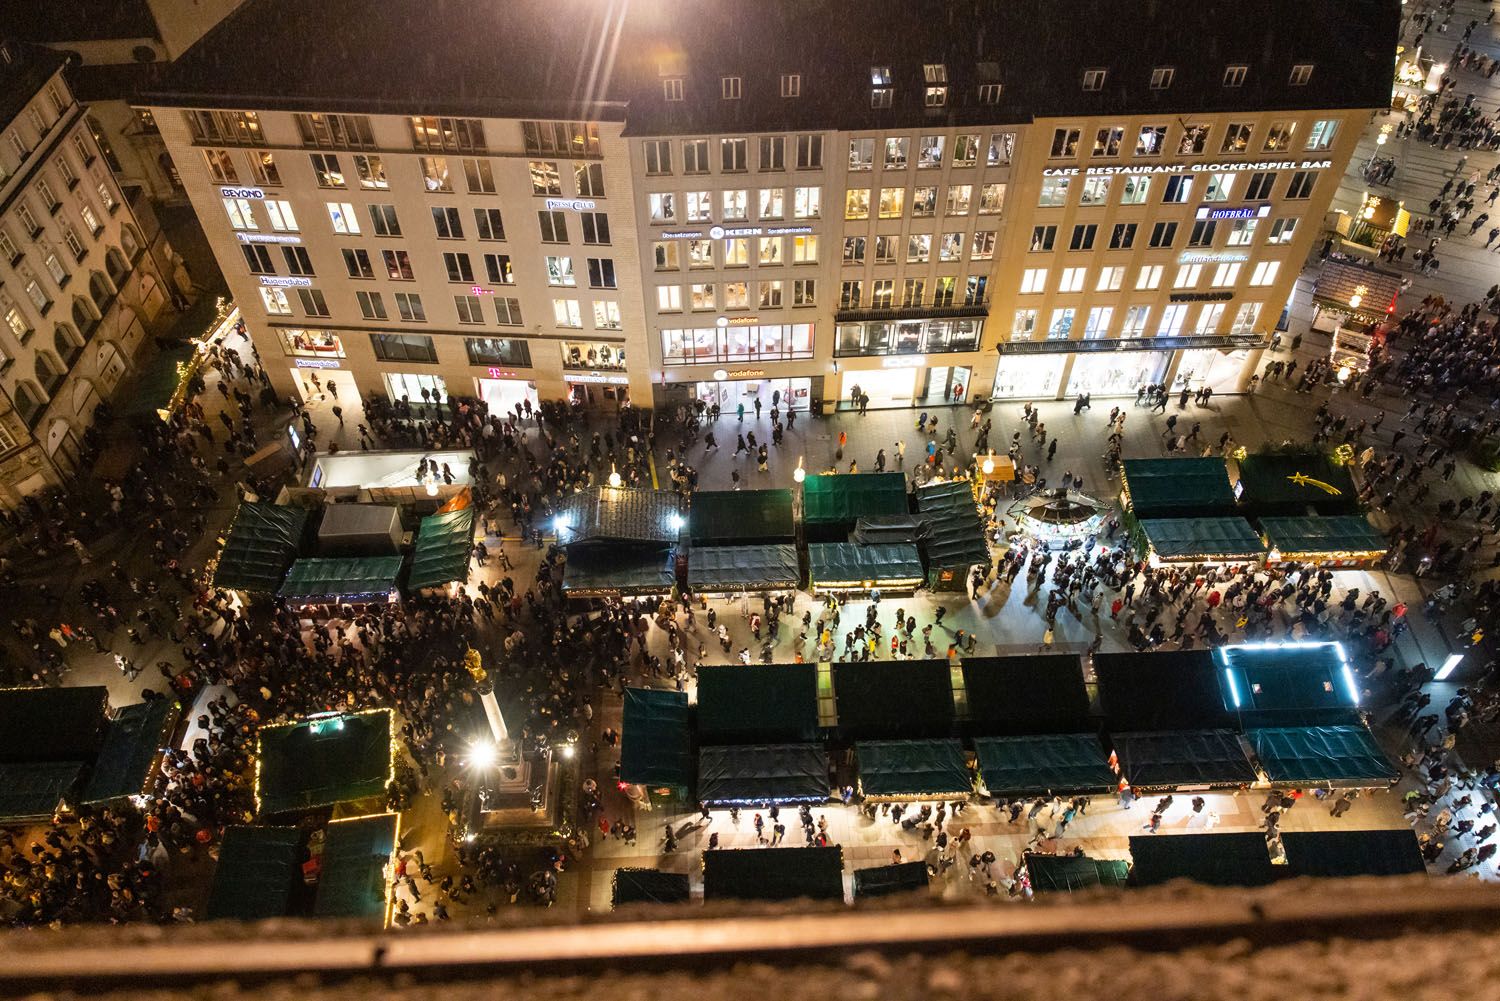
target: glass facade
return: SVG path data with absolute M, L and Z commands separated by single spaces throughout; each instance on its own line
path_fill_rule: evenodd
M 562 345 L 563 365 L 564 369 L 581 370 L 608 370 L 624 371 L 626 367 L 625 350 L 624 345 L 598 342 L 565 341 Z
M 663 360 L 667 364 L 791 360 L 813 358 L 814 326 L 810 324 L 788 324 L 784 325 L 751 325 L 668 330 L 662 330 Z
M 943 353 L 977 351 L 981 340 L 983 321 L 979 319 L 916 319 L 839 324 L 835 356 Z
M 521 367 L 531 367 L 531 359 L 527 342 L 510 338 L 465 338 L 467 354 L 472 365 L 497 365 Z
M 280 334 L 285 352 L 289 355 L 300 357 L 344 358 L 345 354 L 340 337 L 328 330 L 280 329 Z

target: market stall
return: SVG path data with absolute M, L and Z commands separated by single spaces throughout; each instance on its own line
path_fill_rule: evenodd
M 1091 497 L 1071 490 L 1049 489 L 1034 494 L 1011 505 L 1007 513 L 1013 527 L 1011 538 L 1022 537 L 1049 550 L 1070 550 L 1087 545 L 1101 534 L 1108 506 Z
M 1301 726 L 1362 724 L 1358 688 L 1340 642 L 1290 642 L 1224 645 L 1213 650 L 1214 659 L 1221 667 L 1220 675 L 1224 706 L 1232 710 L 1242 726 Z
M 1242 887 L 1267 885 L 1284 875 L 1291 875 L 1272 865 L 1264 836 L 1261 832 L 1210 834 L 1159 834 L 1130 836 L 1129 849 L 1132 859 L 1129 880 L 1130 886 L 1149 886 L 1182 879 L 1213 886 Z
M 313 908 L 314 915 L 321 918 L 358 919 L 385 926 L 389 923 L 399 832 L 398 815 L 393 812 L 372 816 L 331 822 L 325 829 L 318 861 L 318 878 Z
M 873 897 L 880 897 L 927 890 L 931 881 L 926 862 L 914 861 L 860 869 L 853 871 L 853 898 L 857 900 Z
M 1111 739 L 1123 778 L 1139 791 L 1152 790 L 1200 790 L 1247 786 L 1257 781 L 1257 775 L 1246 755 L 1239 737 L 1229 729 L 1200 729 L 1157 732 L 1111 733 Z
M 954 799 L 967 797 L 974 789 L 962 742 L 956 739 L 929 739 L 922 740 L 860 741 L 854 746 L 858 767 L 858 792 L 866 800 Z
M 884 595 L 910 594 L 923 584 L 924 578 L 919 551 L 915 544 L 863 545 L 855 543 L 813 543 L 808 545 L 809 586 L 815 594 L 836 593 L 864 593 L 879 589 Z
M 688 555 L 688 591 L 694 595 L 727 596 L 759 591 L 795 590 L 801 581 L 797 548 L 789 543 L 739 546 L 693 546 Z
M 1081 660 L 1075 653 L 997 657 L 965 657 L 961 663 L 965 695 L 961 720 L 967 733 L 976 737 L 1052 733 L 1082 733 L 1092 728 Z
M 822 744 L 752 744 L 746 745 L 702 747 L 699 751 L 697 797 L 700 802 L 712 806 L 746 806 L 765 803 L 793 804 L 806 803 L 823 803 L 830 799 L 832 784 L 828 752 Z
M 204 915 L 209 920 L 258 921 L 285 916 L 292 912 L 294 894 L 305 894 L 301 868 L 306 856 L 303 833 L 296 827 L 252 826 L 231 826 L 225 829 Z
M 173 698 L 161 698 L 124 707 L 116 712 L 107 725 L 103 741 L 86 784 L 79 798 L 85 805 L 96 805 L 153 794 L 159 776 L 158 766 L 164 749 L 170 746 L 172 735 L 181 716 L 181 705 Z
M 49 821 L 53 815 L 77 804 L 81 783 L 100 755 L 107 737 L 109 721 L 108 690 L 103 686 L 0 689 L 0 826 Z
M 1093 795 L 1110 791 L 1116 787 L 1117 777 L 1111 770 L 1098 735 L 1093 733 L 1063 733 L 1017 736 L 976 738 L 974 744 L 982 787 L 987 795 L 996 797 Z
M 793 492 L 789 489 L 700 491 L 692 494 L 687 520 L 688 531 L 695 553 L 701 547 L 728 547 L 774 545 L 794 542 L 795 528 L 793 513 Z
M 951 736 L 955 716 L 950 666 L 944 659 L 943 660 L 837 662 L 832 665 L 839 735 L 846 740 L 920 739 Z
M 687 874 L 661 871 L 657 869 L 627 867 L 615 870 L 612 882 L 612 908 L 633 904 L 687 903 L 691 898 L 690 880 Z
M 258 816 L 267 818 L 331 807 L 346 815 L 361 816 L 385 811 L 387 783 L 392 779 L 393 712 L 388 708 L 348 713 L 321 713 L 298 721 L 262 726 L 257 734 L 255 798 Z
M 1330 361 L 1341 382 L 1352 372 L 1362 371 L 1367 367 L 1370 349 L 1383 340 L 1383 326 L 1394 315 L 1403 280 L 1401 275 L 1377 268 L 1361 259 L 1340 255 L 1324 260 L 1314 284 L 1312 330 L 1330 334 Z
M 433 515 L 421 519 L 407 585 L 409 592 L 441 589 L 453 583 L 461 585 L 468 582 L 472 552 L 475 518 L 472 506 Z
M 239 505 L 213 572 L 213 584 L 217 588 L 263 594 L 275 594 L 301 549 L 309 512 L 306 508 L 259 502 L 246 502 Z
M 1238 461 L 1237 491 L 1246 514 L 1254 520 L 1269 517 L 1302 517 L 1312 512 L 1324 516 L 1356 514 L 1360 509 L 1357 490 L 1348 465 L 1339 464 L 1322 452 L 1266 452 L 1247 456 Z
M 1363 723 L 1335 726 L 1308 726 L 1246 729 L 1245 739 L 1252 749 L 1268 781 L 1275 785 L 1357 788 L 1389 788 L 1400 778 L 1400 770 L 1389 760 Z
M 846 539 L 861 516 L 909 514 L 905 474 L 898 472 L 881 473 L 808 475 L 801 485 L 803 520 L 807 542 L 834 542 Z
M 660 796 L 685 798 L 695 776 L 692 746 L 691 712 L 686 693 L 653 689 L 627 688 L 624 693 L 619 772 L 620 782 L 641 787 L 634 798 L 639 802 L 649 803 L 648 793 Z
M 1364 514 L 1349 515 L 1270 517 L 1259 518 L 1259 525 L 1269 548 L 1268 565 L 1291 563 L 1310 563 L 1320 568 L 1333 569 L 1372 568 L 1387 556 L 1389 545 L 1385 535 L 1370 525 Z
M 1098 887 L 1123 888 L 1128 884 L 1129 861 L 1096 859 L 1084 855 L 1025 852 L 1023 858 L 1028 880 L 1034 892 L 1039 894 L 1063 892 L 1068 893 L 1088 890 Z
M 330 503 L 323 508 L 317 534 L 318 554 L 323 557 L 357 557 L 394 556 L 400 552 L 404 534 L 397 505 L 354 503 Z
M 1217 663 L 1209 650 L 1195 650 L 1143 653 L 1099 653 L 1092 659 L 1107 731 L 1113 732 L 1233 728 L 1239 720 L 1222 694 Z
M 1427 872 L 1416 835 L 1411 828 L 1385 830 L 1283 831 L 1280 838 L 1287 866 L 1295 875 L 1330 878 L 1345 878 L 1359 876 L 1400 876 Z
M 1232 492 L 1225 460 L 1216 458 L 1151 458 L 1122 460 L 1122 508 L 1138 519 L 1193 518 L 1233 516 L 1236 512 L 1235 496 Z
M 1153 565 L 1181 563 L 1210 563 L 1214 564 L 1259 563 L 1264 558 L 1265 546 L 1260 536 L 1243 517 L 1141 519 L 1135 538 L 1138 548 Z
M 279 595 L 293 605 L 354 604 L 383 604 L 398 600 L 397 581 L 403 562 L 401 555 L 357 558 L 301 558 L 294 562 L 279 590 Z
M 969 480 L 954 480 L 917 487 L 916 505 L 919 516 L 927 528 L 919 546 L 924 560 L 929 588 L 940 591 L 966 591 L 969 572 L 977 565 L 988 568 L 992 558 Z
M 704 900 L 793 900 L 801 898 L 842 901 L 844 897 L 842 848 L 833 847 L 778 848 L 774 850 L 710 850 L 703 853 Z
M 476 457 L 472 450 L 379 450 L 323 453 L 316 457 L 309 472 L 304 492 L 355 497 L 377 503 L 425 503 L 437 499 L 446 500 L 473 486 L 469 470 Z
M 671 593 L 676 583 L 676 551 L 674 547 L 650 546 L 613 548 L 579 547 L 569 553 L 563 566 L 562 587 L 566 597 L 578 599 L 655 595 L 664 596 Z
M 705 665 L 699 665 L 697 676 L 697 733 L 704 744 L 765 744 L 815 741 L 820 735 L 817 702 L 817 664 L 747 665 Z

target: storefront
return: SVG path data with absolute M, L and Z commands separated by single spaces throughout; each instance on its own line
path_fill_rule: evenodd
M 1313 291 L 1314 313 L 1310 329 L 1331 334 L 1330 362 L 1343 381 L 1351 371 L 1362 371 L 1367 367 L 1370 349 L 1384 341 L 1384 325 L 1394 313 L 1403 282 L 1401 275 L 1373 267 L 1358 259 L 1336 255 L 1324 262 Z
M 726 379 L 696 383 L 696 399 L 711 407 L 717 405 L 723 414 L 734 414 L 741 403 L 749 410 L 753 410 L 754 402 L 758 399 L 765 410 L 778 405 L 783 413 L 791 406 L 804 413 L 810 408 L 811 378 L 765 378 L 756 370 L 723 370 Z M 735 378 L 742 375 L 746 378 Z
M 1117 351 L 1081 354 L 1075 358 L 1067 390 L 1067 395 L 1089 394 L 1099 396 L 1134 396 L 1140 386 L 1163 382 L 1172 356 L 1172 351 Z
M 383 376 L 389 397 L 394 403 L 404 399 L 414 406 L 427 402 L 446 403 L 448 393 L 445 380 L 440 376 L 423 373 L 397 373 L 385 372 Z
M 623 343 L 614 343 L 591 341 L 566 341 L 562 344 L 563 366 L 565 370 L 604 370 L 623 372 L 626 368 L 625 349 Z
M 540 404 L 535 383 L 514 371 L 495 368 L 489 368 L 486 376 L 475 380 L 479 398 L 484 401 L 490 413 L 503 415 L 515 412 L 529 402 L 533 409 Z
M 1176 391 L 1185 388 L 1195 392 L 1206 387 L 1217 393 L 1234 393 L 1240 391 L 1240 381 L 1249 360 L 1250 349 L 1229 350 L 1210 348 L 1183 350 L 1172 387 Z
M 629 404 L 628 377 L 623 374 L 611 374 L 604 372 L 565 372 L 563 376 L 570 402 L 582 407 L 612 411 Z
M 910 360 L 919 367 L 901 367 L 849 372 L 844 377 L 844 400 L 852 402 L 857 395 L 869 397 L 869 407 L 877 409 L 912 406 L 918 401 L 925 370 L 919 366 L 925 359 L 915 358 Z M 907 361 L 907 359 L 891 359 L 895 361 Z
M 352 373 L 342 369 L 342 363 L 337 357 L 297 357 L 290 371 L 303 403 L 312 404 L 321 402 L 358 401 L 361 395 Z
M 1019 399 L 1051 399 L 1056 398 L 1069 355 L 1064 353 L 1033 355 L 1005 355 L 1000 358 L 992 392 L 992 398 Z

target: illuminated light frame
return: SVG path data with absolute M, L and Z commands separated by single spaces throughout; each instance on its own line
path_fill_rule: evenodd
M 1340 674 L 1345 684 L 1353 706 L 1358 707 L 1360 703 L 1359 692 L 1342 641 L 1267 641 L 1254 643 L 1229 644 L 1217 649 L 1225 651 L 1235 649 L 1256 650 L 1279 649 L 1312 649 L 1331 646 L 1335 649 L 1340 661 Z
M 316 713 L 288 722 L 269 724 L 257 727 L 255 741 L 253 786 L 252 791 L 257 821 L 261 819 L 261 786 L 263 734 L 268 730 L 289 729 L 333 719 L 339 719 L 383 713 L 387 714 L 388 720 L 389 761 L 386 782 L 387 787 L 395 778 L 395 769 L 401 747 L 396 737 L 395 712 L 388 706 L 347 712 L 331 711 Z M 361 816 L 340 819 L 358 819 L 379 814 L 366 814 Z M 382 809 L 377 813 L 387 813 L 392 811 Z

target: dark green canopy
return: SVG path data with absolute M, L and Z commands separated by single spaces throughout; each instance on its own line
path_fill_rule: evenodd
M 723 591 L 795 589 L 800 581 L 800 569 L 797 548 L 792 545 L 759 545 L 755 546 L 695 547 L 688 554 L 688 587 L 694 593 Z
M 1076 733 L 1091 729 L 1088 694 L 1085 687 L 1082 663 L 1077 653 L 996 657 L 965 657 L 962 663 L 967 729 L 973 736 L 990 736 L 1047 733 Z
M 1392 876 L 1426 872 L 1415 832 L 1409 828 L 1387 830 L 1282 832 L 1281 840 L 1289 868 L 1295 875 L 1336 878 L 1360 876 Z
M 280 597 L 312 601 L 354 601 L 382 599 L 395 589 L 402 562 L 400 555 L 374 557 L 326 558 L 303 558 L 295 561 L 279 591 Z
M 180 704 L 174 699 L 157 699 L 124 707 L 109 723 L 103 744 L 81 798 L 84 803 L 99 803 L 145 793 L 153 777 L 158 756 L 169 741 L 180 715 Z
M 863 582 L 872 582 L 875 587 L 920 583 L 924 576 L 918 547 L 914 544 L 864 545 L 853 543 L 810 543 L 808 547 L 809 575 L 812 586 L 831 587 L 850 585 L 858 586 Z
M 703 665 L 698 668 L 698 692 L 697 725 L 700 738 L 706 744 L 808 742 L 817 739 L 819 730 L 817 702 L 817 664 L 787 664 L 783 665 Z
M 1236 735 L 1230 730 L 1202 730 L 1149 733 L 1131 733 L 1113 734 L 1112 738 L 1123 775 L 1131 785 L 1140 788 L 1172 788 L 1182 786 L 1233 786 L 1253 783 L 1257 777 Z
M 1171 835 L 1163 834 L 1130 836 L 1129 848 L 1133 860 L 1128 883 L 1133 886 L 1150 886 L 1181 878 L 1216 886 L 1257 886 L 1269 884 L 1281 875 L 1271 861 L 1264 835 L 1259 832 L 1240 833 Z
M 12 762 L 0 763 L 0 822 L 9 823 L 32 819 L 50 818 L 77 783 L 85 767 L 85 762 L 50 761 L 46 762 Z
M 1360 724 L 1357 690 L 1340 643 L 1311 643 L 1230 645 L 1216 648 L 1213 655 L 1222 666 L 1219 676 L 1225 705 L 1236 712 L 1245 727 Z
M 937 568 L 960 568 L 989 563 L 991 556 L 975 501 L 971 484 L 966 480 L 955 480 L 918 487 L 916 493 L 916 507 L 927 528 L 925 539 L 921 543 L 929 566 Z
M 832 665 L 839 731 L 845 739 L 927 738 L 949 736 L 952 732 L 954 716 L 952 680 L 948 662 L 942 660 L 839 662 Z
M 855 870 L 853 874 L 853 895 L 855 899 L 892 895 L 926 889 L 929 885 L 929 873 L 925 862 L 914 861 Z
M 1309 508 L 1323 515 L 1353 514 L 1359 510 L 1357 491 L 1348 466 L 1336 465 L 1327 455 L 1320 452 L 1266 453 L 1251 455 L 1239 461 L 1240 503 L 1252 517 L 1306 515 Z
M 1390 547 L 1385 535 L 1370 525 L 1363 514 L 1346 515 L 1262 517 L 1258 522 L 1269 543 L 1287 560 L 1302 560 L 1326 554 L 1384 554 Z
M 621 734 L 620 779 L 626 782 L 651 786 L 689 787 L 693 779 L 692 740 L 689 705 L 686 693 L 662 690 L 631 688 L 625 690 Z
M 675 582 L 675 550 L 670 547 L 630 547 L 602 545 L 570 550 L 563 568 L 563 590 L 568 596 L 577 598 L 626 595 L 659 594 L 670 592 Z
M 681 873 L 665 872 L 657 869 L 635 868 L 622 868 L 615 871 L 612 892 L 612 903 L 614 907 L 638 903 L 686 903 L 691 897 L 689 875 Z
M 808 475 L 803 484 L 803 522 L 809 526 L 834 525 L 852 525 L 860 517 L 873 515 L 908 514 L 905 474 L 898 472 L 883 473 L 816 475 Z
M 293 889 L 301 879 L 302 833 L 295 827 L 264 827 L 230 826 L 224 835 L 205 913 L 209 920 L 228 919 L 254 921 L 288 915 Z
M 585 542 L 607 542 L 669 545 L 677 543 L 682 523 L 680 498 L 674 491 L 602 486 L 569 495 L 559 506 L 554 526 L 560 544 L 569 547 Z
M 839 847 L 778 848 L 771 850 L 712 850 L 703 852 L 704 900 L 736 899 L 743 900 L 789 900 L 801 898 L 843 900 L 842 852 Z
M 186 341 L 171 341 L 143 366 L 135 385 L 127 396 L 122 411 L 124 416 L 131 419 L 146 415 L 157 416 L 157 411 L 168 409 L 186 368 L 192 361 L 195 351 L 193 344 Z
M 1233 514 L 1235 501 L 1224 460 L 1217 458 L 1148 458 L 1123 460 L 1123 484 L 1129 498 L 1129 508 L 1136 519 L 1191 517 L 1208 517 Z
M 699 547 L 789 543 L 794 539 L 793 494 L 790 489 L 702 491 L 693 493 L 688 518 L 689 535 L 697 553 Z
M 326 827 L 314 908 L 315 916 L 322 917 L 369 919 L 384 924 L 390 883 L 387 870 L 397 849 L 398 816 L 392 812 L 373 816 L 331 823 Z
M 466 582 L 469 576 L 470 560 L 473 549 L 474 510 L 471 506 L 457 510 L 422 518 L 407 587 L 412 591 L 443 586 L 451 582 Z
M 1028 852 L 1023 857 L 1032 888 L 1036 893 L 1059 892 L 1072 892 L 1102 886 L 1122 888 L 1126 886 L 1129 872 L 1129 862 L 1122 860 L 1104 860 L 1078 855 L 1053 855 Z
M 930 739 L 924 740 L 862 741 L 855 745 L 861 791 L 866 797 L 901 796 L 946 796 L 967 795 L 973 787 L 962 744 L 958 739 Z
M 698 800 L 712 804 L 744 804 L 768 802 L 790 803 L 823 802 L 830 798 L 831 783 L 828 752 L 821 744 L 759 744 L 753 745 L 702 747 L 699 752 Z
M 1024 796 L 1048 794 L 1084 794 L 1105 792 L 1116 788 L 1117 779 L 1109 767 L 1098 737 L 1092 733 L 978 738 L 974 741 L 980 776 L 990 794 L 998 796 Z
M 1394 783 L 1400 775 L 1364 725 L 1342 725 L 1248 729 L 1245 734 L 1269 780 L 1278 784 L 1310 784 L 1355 787 L 1384 787 Z
M 1237 718 L 1222 695 L 1217 662 L 1209 649 L 1142 653 L 1112 653 L 1095 655 L 1093 663 L 1108 730 L 1122 732 L 1146 732 L 1162 730 L 1197 730 L 1236 726 Z
M 292 724 L 261 727 L 258 739 L 259 770 L 257 792 L 260 815 L 264 817 L 384 796 L 391 769 L 392 711 L 385 709 L 340 715 L 330 714 Z
M 309 512 L 300 507 L 248 502 L 241 504 L 235 516 L 214 573 L 214 587 L 266 594 L 275 594 L 299 552 Z
M 1220 517 L 1216 518 L 1194 518 L 1142 519 L 1140 524 L 1152 551 L 1155 555 L 1164 560 L 1258 559 L 1264 555 L 1265 547 L 1260 537 L 1243 517 Z
M 108 690 L 105 686 L 0 689 L 0 763 L 67 762 L 72 764 L 93 759 L 103 744 L 107 724 Z

